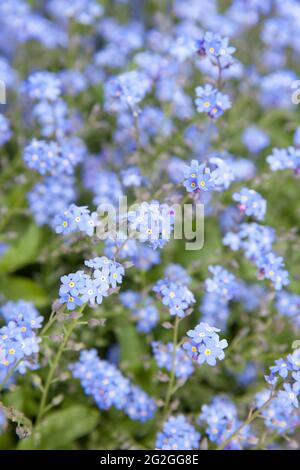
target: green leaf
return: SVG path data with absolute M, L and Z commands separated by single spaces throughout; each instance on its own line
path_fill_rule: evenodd
M 122 325 L 122 328 L 116 330 L 121 352 L 121 361 L 125 363 L 126 369 L 132 369 L 141 368 L 141 358 L 146 352 L 145 348 L 144 348 L 140 338 L 137 333 L 136 328 L 132 325 Z
M 45 291 L 37 283 L 32 280 L 28 278 L 16 276 L 9 276 L 1 280 L 1 292 L 7 299 L 12 300 L 16 300 L 21 299 L 31 301 L 38 307 L 42 307 L 48 303 L 48 297 Z
M 39 249 L 41 241 L 41 231 L 35 224 L 31 224 L 21 238 L 18 239 L 5 253 L 0 260 L 0 272 L 12 272 L 26 265 L 36 261 L 37 256 Z
M 35 432 L 35 436 L 41 435 L 40 436 L 39 442 L 35 442 L 33 437 L 20 442 L 17 449 L 24 450 L 36 449 L 47 450 L 54 450 L 63 449 L 67 447 L 72 443 L 83 436 L 92 432 L 98 423 L 100 413 L 96 410 L 80 405 L 75 405 L 66 409 L 54 412 L 46 417 L 37 427 Z

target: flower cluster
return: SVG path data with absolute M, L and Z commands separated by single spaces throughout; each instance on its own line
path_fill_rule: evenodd
M 228 232 L 223 239 L 224 245 L 228 246 L 235 251 L 241 249 L 244 251 L 246 257 L 252 261 L 258 267 L 258 279 L 269 279 L 277 290 L 281 290 L 283 286 L 289 285 L 289 274 L 284 268 L 284 261 L 282 257 L 276 255 L 272 250 L 272 246 L 275 239 L 275 231 L 271 227 L 259 225 L 255 223 L 244 223 L 240 225 L 238 232 Z
M 200 86 L 195 89 L 197 97 L 195 100 L 196 107 L 198 112 L 207 114 L 211 118 L 215 119 L 223 114 L 225 110 L 229 109 L 231 107 L 231 103 L 228 95 L 224 94 L 210 84 L 206 84 L 204 87 Z
M 172 208 L 166 204 L 161 204 L 157 201 L 152 201 L 151 203 L 143 202 L 134 210 L 130 210 L 128 213 L 129 228 L 132 237 L 135 233 L 137 238 L 140 242 L 147 243 L 155 249 L 157 248 L 161 248 L 169 241 L 173 229 L 174 219 L 174 212 Z
M 164 369 L 170 372 L 173 367 L 173 343 L 171 342 L 164 344 L 159 341 L 153 341 L 152 346 L 153 354 L 156 362 L 159 368 Z M 193 374 L 194 369 L 192 360 L 189 357 L 181 347 L 176 348 L 175 362 L 174 366 L 176 378 L 181 379 L 185 379 L 189 377 Z
M 177 416 L 171 416 L 163 425 L 162 431 L 157 434 L 156 445 L 156 449 L 163 450 L 191 450 L 198 449 L 201 436 L 195 429 L 187 420 L 182 414 Z
M 148 296 L 145 297 L 141 294 L 137 292 L 131 291 L 125 291 L 120 294 L 120 299 L 123 305 L 128 308 L 132 311 L 132 317 L 136 324 L 137 331 L 145 333 L 149 333 L 155 328 L 158 323 L 159 319 L 159 313 L 157 308 L 154 304 L 152 299 Z
M 37 225 L 41 225 L 48 224 L 54 228 L 54 220 L 57 214 L 62 213 L 76 197 L 75 184 L 73 177 L 65 175 L 60 175 L 59 178 L 55 176 L 48 176 L 42 181 L 36 184 L 27 195 L 29 207 Z
M 272 154 L 267 157 L 267 161 L 272 171 L 276 171 L 280 170 L 291 169 L 297 174 L 300 173 L 300 149 L 291 146 L 285 149 L 280 149 L 274 148 Z
M 70 369 L 74 377 L 79 379 L 86 395 L 92 396 L 98 407 L 103 410 L 107 410 L 114 407 L 125 412 L 131 419 L 144 422 L 152 418 L 156 410 L 156 406 L 154 400 L 148 396 L 145 392 L 135 385 L 131 384 L 130 380 L 123 376 L 121 372 L 112 364 L 105 360 L 99 359 L 96 349 L 86 350 L 81 351 L 78 362 L 71 364 Z
M 33 139 L 24 149 L 23 157 L 24 161 L 28 167 L 37 171 L 42 175 L 49 174 L 53 175 L 62 174 L 73 174 L 76 165 L 84 158 L 85 148 L 81 141 L 76 139 L 66 139 L 58 143 L 53 141 L 45 142 L 47 141 Z
M 183 318 L 187 314 L 187 310 L 195 301 L 193 294 L 186 285 L 176 282 L 172 281 L 167 277 L 158 281 L 153 288 L 153 290 L 158 296 L 161 300 L 164 306 L 168 307 L 170 315 L 177 316 Z
M 236 294 L 238 289 L 238 284 L 236 279 L 234 275 L 226 270 L 222 266 L 217 265 L 213 266 L 209 266 L 209 270 L 212 274 L 213 278 L 206 279 L 205 284 L 206 291 L 210 293 L 217 293 L 225 299 L 229 300 L 233 298 Z
M 205 292 L 198 310 L 201 312 L 201 321 L 202 321 L 220 329 L 225 329 L 226 327 L 228 318 L 230 313 L 228 304 L 229 302 L 227 299 L 219 295 L 219 293 L 211 293 Z
M 143 72 L 137 71 L 130 71 L 113 78 L 106 83 L 105 90 L 105 105 L 107 110 L 115 112 L 128 109 L 135 113 L 138 111 L 138 105 L 150 90 L 152 84 L 150 79 Z
M 185 179 L 184 184 L 185 187 L 188 192 L 197 192 L 202 191 L 206 192 L 214 190 L 216 186 L 216 182 L 213 175 L 210 170 L 205 164 L 201 164 L 196 160 L 192 160 L 189 166 L 185 167 L 184 175 Z
M 261 129 L 255 126 L 251 125 L 252 126 L 247 127 L 243 133 L 242 136 L 242 140 L 244 144 L 247 148 L 249 152 L 256 154 L 257 154 L 268 146 L 270 142 L 270 139 L 268 135 Z
M 300 296 L 286 291 L 279 291 L 276 296 L 276 300 L 275 304 L 277 309 L 280 314 L 289 318 L 294 322 L 296 326 L 300 327 Z
M 37 367 L 37 355 L 39 348 L 40 339 L 37 335 L 36 329 L 41 328 L 41 323 L 43 319 L 33 305 L 24 301 L 13 302 L 9 301 L 1 307 L 1 316 L 7 321 L 6 325 L 0 328 L 0 369 L 4 369 L 8 370 L 13 369 L 22 374 L 26 373 L 26 368 L 33 369 Z
M 187 332 L 188 340 L 183 344 L 183 348 L 190 357 L 199 364 L 203 364 L 206 363 L 211 366 L 215 366 L 218 359 L 223 361 L 225 355 L 223 350 L 229 345 L 225 339 L 221 340 L 218 334 L 220 330 L 205 323 L 202 322 L 193 329 Z
M 81 270 L 61 277 L 61 286 L 59 292 L 61 304 L 66 304 L 68 310 L 74 310 L 78 306 L 88 303 L 91 305 L 102 303 L 103 297 L 107 297 L 113 290 L 117 288 L 118 284 L 121 284 L 124 273 L 124 269 L 121 264 L 105 257 L 98 257 L 85 261 L 85 265 L 91 269 L 91 275 Z
M 288 355 L 286 359 L 280 359 L 276 360 L 274 365 L 270 369 L 270 375 L 265 377 L 267 383 L 271 386 L 271 390 L 264 390 L 255 395 L 255 402 L 257 409 L 269 401 L 269 405 L 265 406 L 261 413 L 264 418 L 265 426 L 270 429 L 279 433 L 291 433 L 300 422 L 299 416 L 296 412 L 299 406 L 298 398 L 300 393 L 300 349 L 295 349 L 293 353 Z M 273 391 L 279 382 L 279 379 L 283 381 L 283 386 L 276 392 Z
M 89 209 L 85 206 L 81 207 L 71 204 L 68 209 L 64 211 L 62 215 L 58 214 L 54 219 L 53 223 L 56 233 L 65 235 L 79 231 L 84 233 L 89 236 L 93 236 L 97 225 L 97 213 L 95 212 L 90 213 Z
M 233 200 L 238 203 L 238 208 L 240 212 L 246 214 L 247 216 L 251 216 L 260 221 L 264 220 L 266 211 L 266 201 L 260 194 L 253 190 L 244 187 L 240 191 L 233 194 Z
M 238 417 L 237 409 L 231 400 L 225 396 L 216 396 L 209 405 L 206 404 L 202 406 L 200 415 L 197 422 L 201 425 L 205 424 L 206 427 L 205 431 L 210 441 L 218 445 L 220 444 L 230 437 L 239 427 L 241 423 Z M 254 443 L 252 434 L 248 425 L 243 430 L 228 443 L 225 448 L 227 450 L 241 450 L 250 445 L 251 441 Z
M 211 62 L 221 68 L 228 68 L 233 62 L 232 55 L 236 49 L 229 45 L 229 38 L 227 37 L 222 38 L 219 34 L 206 31 L 202 38 L 197 40 L 195 45 L 197 54 L 201 58 L 208 57 Z
M 67 0 L 50 0 L 48 7 L 50 12 L 54 15 L 58 17 L 63 20 L 75 21 L 76 22 L 83 25 L 92 25 L 103 13 L 103 8 L 97 1 L 93 0 L 75 0 L 71 3 Z
M 26 82 L 24 83 L 23 90 L 32 100 L 39 101 L 46 100 L 51 102 L 55 101 L 60 97 L 61 93 L 61 83 L 59 79 L 56 74 L 51 72 L 45 71 L 38 71 L 33 73 L 28 77 Z

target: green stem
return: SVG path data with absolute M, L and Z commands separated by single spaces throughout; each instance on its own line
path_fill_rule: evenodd
M 37 426 L 45 413 L 45 409 L 47 405 L 47 400 L 50 387 L 54 376 L 60 361 L 60 359 L 65 349 L 69 339 L 77 324 L 80 317 L 75 317 L 69 324 L 67 329 L 63 340 L 58 350 L 49 370 L 45 385 L 43 388 L 42 396 L 37 417 L 36 424 Z M 82 313 L 85 306 L 85 303 L 78 312 Z
M 180 319 L 178 316 L 176 316 L 175 323 L 173 331 L 173 341 L 172 362 L 172 366 L 169 383 L 167 392 L 166 397 L 164 409 L 164 418 L 167 415 L 171 399 L 174 392 L 175 371 L 176 367 L 176 353 L 178 337 L 178 330 Z
M 253 413 L 250 412 L 247 419 L 241 424 L 237 430 L 233 433 L 224 441 L 217 447 L 217 450 L 224 450 L 224 449 L 229 442 L 233 439 L 247 426 L 253 422 L 268 405 L 276 398 L 277 394 L 273 393 L 267 401 Z
M 48 321 L 41 331 L 40 335 L 41 337 L 45 335 L 45 334 L 51 326 L 55 323 L 56 319 L 56 313 L 58 312 L 52 312 Z

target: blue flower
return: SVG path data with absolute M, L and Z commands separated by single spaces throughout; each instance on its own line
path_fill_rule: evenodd
M 279 391 L 278 396 L 279 398 L 286 407 L 295 406 L 293 407 L 298 408 L 299 404 L 297 396 L 298 392 L 293 388 L 291 384 L 289 384 L 283 383 L 284 391 Z
M 185 180 L 183 184 L 188 192 L 211 191 L 216 188 L 216 184 L 212 174 L 210 170 L 206 165 L 202 164 L 200 165 L 197 160 L 192 160 L 189 166 L 186 166 L 184 172 Z
M 139 111 L 137 106 L 143 99 L 150 90 L 152 85 L 151 81 L 147 75 L 139 71 L 130 71 L 113 78 L 108 81 L 105 86 L 105 108 L 109 111 L 120 111 L 128 109 L 136 113 Z
M 234 275 L 229 272 L 221 266 L 216 265 L 214 266 L 209 266 L 209 271 L 213 274 L 213 278 L 206 279 L 205 283 L 205 287 L 208 293 L 216 293 L 228 300 L 232 299 L 236 294 L 238 290 L 238 284 Z
M 243 142 L 246 146 L 249 152 L 254 153 L 254 154 L 258 153 L 269 145 L 270 141 L 270 139 L 268 135 L 261 129 L 255 126 L 250 126 L 245 129 L 245 130 L 242 135 L 242 140 Z
M 74 377 L 79 379 L 86 394 L 93 397 L 98 407 L 102 410 L 107 410 L 114 406 L 118 409 L 123 411 L 133 420 L 144 422 L 150 420 L 153 416 L 156 410 L 156 406 L 154 400 L 138 387 L 134 385 L 112 364 L 104 360 L 98 358 L 96 350 L 85 350 L 81 351 L 78 362 L 71 364 L 70 369 Z
M 76 195 L 74 178 L 66 175 L 61 175 L 58 177 L 51 176 L 44 178 L 44 180 L 36 184 L 27 195 L 30 211 L 33 215 L 35 222 L 39 225 L 48 224 L 53 227 L 55 216 L 59 213 L 63 213 L 72 201 L 75 200 Z
M 68 209 L 61 214 L 57 214 L 53 222 L 55 229 L 56 233 L 61 234 L 68 234 L 73 233 L 77 231 L 82 232 L 89 236 L 94 236 L 95 229 L 98 224 L 98 217 L 96 212 L 90 213 L 89 209 L 85 206 L 80 207 L 74 204 L 71 204 Z
M 276 149 L 278 148 L 273 149 L 273 153 L 267 157 L 267 161 L 272 171 L 282 170 L 289 169 L 293 169 L 296 174 L 298 174 L 300 170 L 300 149 L 291 146 L 286 149 Z
M 225 349 L 228 345 L 226 339 L 220 340 L 219 335 L 217 333 L 219 330 L 205 323 L 201 323 L 196 326 L 194 330 L 189 330 L 186 335 L 190 338 L 183 344 L 183 348 L 191 358 L 200 364 L 207 363 L 211 366 L 216 365 L 216 359 L 223 360 L 225 356 L 223 349 Z
M 278 373 L 280 377 L 285 378 L 283 379 L 287 378 L 289 371 L 288 363 L 282 359 L 280 359 L 275 361 L 275 365 L 270 368 L 272 374 L 274 374 Z
M 182 415 L 172 416 L 164 423 L 162 431 L 157 434 L 156 443 L 156 448 L 160 450 L 192 450 L 198 448 L 201 435 L 195 429 L 192 425 L 188 423 L 187 419 Z
M 130 392 L 127 399 L 127 402 L 124 409 L 125 413 L 129 416 L 130 419 L 137 421 L 144 422 L 148 421 L 153 418 L 157 408 L 154 400 L 151 398 L 139 387 L 131 385 Z
M 190 290 L 184 285 L 178 283 L 172 282 L 167 278 L 158 281 L 152 290 L 157 293 L 161 299 L 163 304 L 168 307 L 171 315 L 176 315 L 181 318 L 185 316 L 185 311 L 191 304 L 195 302 L 194 296 Z
M 102 15 L 104 11 L 103 6 L 94 0 L 75 0 L 70 3 L 68 0 L 50 0 L 48 7 L 51 13 L 62 20 L 72 20 L 80 24 L 85 25 L 91 25 L 95 23 L 98 18 Z
M 173 367 L 173 343 L 171 342 L 164 344 L 158 341 L 153 341 L 151 344 L 155 360 L 159 368 L 165 369 L 170 372 Z M 194 371 L 193 363 L 184 350 L 180 346 L 176 348 L 175 365 L 175 375 L 178 379 L 182 378 L 186 379 L 192 375 Z
M 12 134 L 9 121 L 4 115 L 0 114 L 0 147 L 4 145 L 7 141 L 9 141 L 12 135 Z
M 276 290 L 280 290 L 284 286 L 289 285 L 289 274 L 286 270 L 282 269 L 284 266 L 283 258 L 275 255 L 274 253 L 270 252 L 257 261 L 258 269 L 259 267 L 259 272 L 262 278 L 270 279 L 273 283 Z
M 204 37 L 196 41 L 196 49 L 197 53 L 201 58 L 208 57 L 214 65 L 220 64 L 218 65 L 222 68 L 227 68 L 233 63 L 232 56 L 236 49 L 228 45 L 229 41 L 227 37 L 222 38 L 219 34 L 210 32 L 205 32 Z
M 23 90 L 27 93 L 29 97 L 35 100 L 41 100 L 56 101 L 61 94 L 61 82 L 57 74 L 51 72 L 45 71 L 39 71 L 33 73 L 28 77 L 26 82 L 24 83 Z
M 290 366 L 295 371 L 299 371 L 300 369 L 300 349 L 296 349 L 293 353 L 288 355 L 287 359 Z
M 223 114 L 225 110 L 231 108 L 231 103 L 228 96 L 220 92 L 209 84 L 208 84 L 203 87 L 196 87 L 196 93 L 197 97 L 195 101 L 198 112 L 207 114 L 210 117 L 215 119 Z
M 238 207 L 241 212 L 246 214 L 246 215 L 255 217 L 258 221 L 264 220 L 265 215 L 266 211 L 266 201 L 260 194 L 253 190 L 244 187 L 240 191 L 233 194 L 233 199 L 239 203 Z

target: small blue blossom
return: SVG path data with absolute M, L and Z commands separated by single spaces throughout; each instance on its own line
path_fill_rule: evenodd
M 131 420 L 137 421 L 144 422 L 148 421 L 152 419 L 155 413 L 157 408 L 154 400 L 147 395 L 144 391 L 135 385 L 131 385 L 130 392 L 127 399 L 128 400 L 124 409 L 125 413 L 128 415 Z
M 155 341 L 151 344 L 155 360 L 159 368 L 165 369 L 170 372 L 173 367 L 173 343 L 171 342 L 164 344 L 158 341 Z M 181 347 L 176 347 L 175 366 L 175 376 L 179 379 L 181 378 L 186 379 L 192 375 L 194 371 L 193 363 L 192 361 Z
M 98 224 L 98 217 L 96 212 L 91 213 L 86 206 L 80 207 L 74 204 L 71 204 L 68 209 L 61 214 L 56 215 L 53 224 L 55 228 L 56 233 L 61 234 L 68 234 L 73 233 L 77 231 L 82 232 L 89 236 L 94 236 L 95 229 Z
M 103 7 L 97 1 L 93 0 L 73 0 L 71 3 L 67 0 L 50 0 L 48 7 L 49 11 L 59 18 L 63 20 L 75 21 L 80 24 L 85 25 L 90 25 L 94 24 L 97 19 L 103 14 Z
M 158 248 L 162 248 L 170 239 L 171 233 L 173 229 L 174 219 L 174 210 L 166 204 L 161 204 L 157 201 L 153 201 L 149 203 L 145 202 L 140 204 L 136 210 L 132 210 L 128 212 L 129 232 L 133 237 L 136 233 L 136 236 L 140 242 L 147 243 L 155 249 Z
M 213 266 L 209 266 L 209 271 L 213 274 L 213 278 L 206 279 L 205 284 L 206 291 L 210 293 L 216 293 L 228 300 L 232 299 L 236 295 L 238 288 L 238 284 L 234 275 L 226 270 L 222 266 L 217 265 Z
M 218 65 L 222 68 L 226 68 L 230 66 L 233 62 L 232 55 L 236 49 L 228 45 L 230 39 L 226 37 L 222 38 L 219 34 L 207 31 L 202 38 L 196 41 L 196 52 L 200 58 L 207 57 L 211 60 L 214 65 Z
M 144 422 L 150 420 L 153 416 L 156 410 L 156 406 L 154 400 L 138 387 L 134 385 L 112 364 L 104 360 L 99 360 L 96 349 L 84 350 L 80 353 L 79 361 L 70 365 L 70 369 L 74 377 L 80 380 L 82 386 L 86 394 L 93 397 L 98 407 L 102 410 L 107 410 L 114 406 L 118 409 L 123 411 L 133 420 Z
M 211 118 L 215 119 L 222 115 L 225 111 L 231 107 L 231 103 L 228 96 L 222 93 L 215 88 L 208 84 L 203 87 L 196 87 L 196 93 L 197 97 L 195 101 L 198 112 L 207 114 Z
M 172 416 L 164 423 L 162 431 L 157 434 L 156 443 L 156 449 L 163 450 L 192 450 L 198 448 L 201 435 L 195 429 L 187 420 L 182 414 L 177 416 Z
M 257 192 L 253 190 L 244 187 L 240 191 L 233 194 L 233 199 L 238 202 L 238 207 L 240 211 L 248 216 L 252 216 L 260 221 L 264 220 L 266 211 L 266 200 Z
M 279 398 L 282 402 L 284 406 L 288 407 L 293 406 L 298 409 L 299 404 L 297 396 L 297 392 L 294 389 L 291 384 L 286 384 L 286 382 L 283 386 L 284 390 L 279 392 L 278 396 Z
M 263 130 L 256 126 L 250 126 L 245 129 L 245 130 L 242 135 L 242 140 L 244 144 L 247 148 L 249 152 L 256 154 L 263 150 L 264 149 L 268 146 L 270 142 L 270 138 L 269 137 Z
M 12 134 L 9 121 L 4 115 L 0 114 L 0 147 L 4 145 L 5 143 L 9 141 L 12 135 Z
M 200 323 L 194 330 L 189 330 L 186 335 L 190 338 L 183 344 L 183 348 L 189 356 L 199 364 L 208 363 L 208 365 L 212 366 L 216 365 L 216 359 L 223 360 L 225 356 L 223 349 L 224 349 L 229 345 L 225 339 L 221 340 L 216 332 L 221 331 L 204 323 Z
M 194 297 L 191 291 L 184 285 L 170 281 L 168 278 L 158 281 L 153 288 L 153 291 L 156 292 L 161 299 L 163 304 L 164 305 L 169 308 L 170 314 L 182 318 L 186 315 L 186 311 L 195 301 Z
M 108 81 L 105 86 L 105 107 L 108 111 L 112 111 L 116 112 L 128 109 L 135 113 L 138 113 L 138 105 L 150 90 L 152 85 L 151 81 L 143 72 L 137 71 L 130 71 L 113 78 Z
M 36 184 L 27 195 L 30 212 L 32 213 L 35 220 L 38 225 L 42 225 L 47 224 L 53 227 L 55 218 L 58 213 L 62 213 L 76 197 L 75 184 L 73 177 L 61 175 L 58 177 L 51 176 L 44 178 L 44 180 Z
M 31 99 L 42 101 L 42 100 L 55 101 L 60 97 L 61 93 L 61 82 L 58 76 L 54 73 L 46 71 L 38 71 L 33 73 L 29 76 L 23 87 L 25 94 L 26 92 Z
M 300 171 L 300 149 L 291 146 L 285 149 L 280 149 L 274 148 L 272 154 L 267 157 L 267 161 L 272 171 L 275 171 L 289 169 L 293 169 L 297 175 Z
M 211 191 L 215 189 L 216 185 L 215 181 L 212 175 L 210 170 L 207 166 L 203 164 L 199 164 L 198 160 L 192 160 L 189 166 L 185 166 L 184 173 L 185 180 L 183 184 L 188 192 Z

